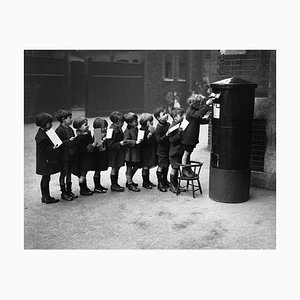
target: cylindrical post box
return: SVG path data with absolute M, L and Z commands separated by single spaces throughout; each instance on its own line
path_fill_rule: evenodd
M 218 98 L 214 100 L 212 112 L 212 144 L 210 162 L 209 189 L 209 197 L 213 200 L 220 202 L 231 203 L 238 203 L 247 201 L 249 199 L 250 177 L 251 172 L 250 167 L 251 143 L 252 125 L 254 106 L 255 90 L 257 84 L 235 77 L 230 78 L 215 82 L 211 84 L 212 90 L 215 94 L 219 94 Z

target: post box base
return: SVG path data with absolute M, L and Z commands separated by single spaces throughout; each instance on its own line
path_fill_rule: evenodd
M 213 200 L 218 202 L 231 203 L 239 203 L 247 201 L 249 197 L 250 177 L 251 173 L 249 169 L 243 170 L 228 170 L 217 168 L 210 166 L 209 185 L 209 197 Z

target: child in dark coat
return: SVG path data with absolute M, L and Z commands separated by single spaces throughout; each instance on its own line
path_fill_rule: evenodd
M 143 113 L 141 116 L 139 121 L 141 126 L 140 130 L 145 131 L 143 140 L 141 141 L 140 148 L 140 166 L 142 167 L 143 187 L 147 189 L 151 189 L 156 186 L 155 184 L 150 181 L 150 169 L 157 166 L 157 156 L 156 152 L 157 150 L 157 146 L 155 134 L 155 129 L 153 126 L 153 116 L 148 113 Z
M 109 165 L 111 168 L 111 191 L 124 192 L 124 187 L 121 187 L 118 183 L 118 178 L 119 170 L 125 163 L 125 152 L 126 150 L 124 146 L 124 134 L 122 130 L 122 126 L 124 125 L 124 115 L 119 112 L 115 111 L 110 114 L 110 119 L 112 123 L 109 128 L 113 130 L 111 138 L 107 139 L 107 143 L 109 154 Z
M 179 168 L 178 164 L 182 164 L 182 158 L 184 151 L 182 143 L 182 134 L 183 132 L 181 127 L 169 133 L 168 133 L 170 145 L 169 152 L 169 158 L 171 166 L 170 177 L 170 189 L 173 193 L 177 193 L 178 179 L 178 172 Z M 170 115 L 172 117 L 173 121 L 169 129 L 171 131 L 171 128 L 181 123 L 183 119 L 184 111 L 182 108 L 175 108 L 171 110 Z M 183 189 L 179 190 L 183 192 Z
M 76 130 L 76 136 L 74 140 L 75 146 L 74 162 L 72 166 L 72 173 L 79 178 L 80 195 L 87 196 L 94 194 L 87 186 L 86 176 L 88 171 L 93 170 L 94 164 L 94 148 L 96 147 L 96 143 L 93 140 L 91 133 L 89 129 L 88 120 L 82 117 L 74 119 L 73 126 Z
M 61 167 L 60 154 L 61 148 L 54 145 L 46 133 L 52 126 L 53 118 L 50 114 L 46 113 L 42 113 L 36 116 L 36 124 L 39 128 L 37 133 L 35 137 L 36 145 L 36 173 L 43 176 L 40 183 L 42 198 L 41 197 L 42 203 L 50 204 L 59 202 L 59 200 L 54 198 L 50 196 L 49 186 L 51 175 L 57 173 L 61 171 Z
M 169 128 L 170 124 L 167 122 L 168 118 L 168 114 L 166 108 L 160 107 L 154 110 L 154 117 L 158 120 L 158 124 L 155 130 L 155 133 L 157 144 L 158 168 L 157 169 L 158 189 L 163 192 L 166 192 L 169 187 L 169 183 L 167 180 L 167 176 L 169 165 L 169 139 L 166 134 Z
M 106 120 L 101 118 L 96 118 L 93 123 L 93 126 L 94 130 L 98 128 L 100 128 L 102 135 L 102 142 L 101 140 L 99 145 L 97 142 L 97 147 L 95 148 L 95 152 L 94 169 L 95 171 L 93 179 L 94 181 L 94 192 L 97 193 L 106 193 L 108 189 L 107 188 L 102 186 L 101 183 L 101 171 L 104 171 L 108 169 L 108 159 L 107 142 L 105 138 L 107 131 L 108 124 Z M 95 133 L 94 135 L 94 142 L 95 140 Z
M 190 164 L 190 158 L 191 154 L 196 146 L 199 142 L 198 137 L 199 139 L 200 124 L 207 124 L 207 121 L 201 118 L 210 110 L 210 106 L 212 103 L 211 99 L 206 100 L 206 98 L 200 94 L 193 94 L 188 98 L 187 102 L 189 106 L 186 111 L 186 120 L 189 121 L 189 125 L 187 127 L 184 132 L 182 141 L 184 148 L 184 152 L 182 160 L 182 164 Z M 195 175 L 190 168 L 183 168 L 183 175 L 187 177 L 192 177 Z
M 60 174 L 59 181 L 61 192 L 61 198 L 67 201 L 71 201 L 78 197 L 72 192 L 71 169 L 71 165 L 74 154 L 74 145 L 73 141 L 75 137 L 74 130 L 69 126 L 73 123 L 71 111 L 65 110 L 59 110 L 55 115 L 56 119 L 60 122 L 60 124 L 55 131 L 62 141 L 63 143 L 62 160 L 63 164 L 61 173 Z
M 138 127 L 137 129 L 138 122 L 138 118 L 136 114 L 130 112 L 125 115 L 125 122 L 127 123 L 127 127 L 124 132 L 124 142 L 126 142 L 126 151 L 125 155 L 126 167 L 126 176 L 127 180 L 126 185 L 129 190 L 136 192 L 140 192 L 137 184 L 133 182 L 133 177 L 139 167 L 140 163 L 140 149 L 139 145 L 140 141 L 137 140 L 138 134 Z

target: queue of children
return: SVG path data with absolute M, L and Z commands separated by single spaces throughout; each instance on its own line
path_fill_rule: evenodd
M 49 185 L 51 175 L 60 172 L 59 181 L 62 200 L 71 201 L 79 197 L 73 193 L 71 178 L 72 174 L 78 177 L 80 195 L 87 196 L 97 193 L 106 193 L 109 189 L 101 185 L 101 172 L 111 168 L 110 176 L 111 184 L 110 188 L 112 192 L 124 192 L 125 188 L 119 185 L 118 181 L 120 168 L 126 164 L 126 186 L 129 191 L 140 192 L 141 190 L 133 180 L 138 169 L 142 169 L 142 188 L 149 189 L 156 187 L 150 180 L 150 169 L 157 167 L 157 189 L 162 192 L 170 191 L 176 194 L 178 183 L 178 163 L 189 164 L 191 155 L 198 141 L 200 123 L 204 123 L 202 118 L 210 109 L 213 99 L 194 94 L 189 97 L 185 118 L 190 123 L 184 131 L 179 125 L 183 120 L 185 112 L 181 107 L 174 108 L 168 113 L 167 109 L 163 107 L 156 108 L 153 113 L 158 123 L 155 129 L 153 125 L 153 116 L 148 113 L 141 114 L 140 119 L 133 111 L 125 114 L 115 111 L 111 113 L 110 118 L 111 124 L 109 128 L 106 120 L 98 117 L 93 121 L 94 137 L 91 133 L 87 118 L 81 117 L 72 120 L 72 111 L 60 110 L 54 115 L 60 124 L 55 131 L 61 140 L 63 145 L 58 146 L 53 144 L 46 132 L 52 128 L 53 118 L 50 114 L 46 113 L 39 114 L 36 119 L 36 124 L 39 128 L 35 138 L 36 142 L 36 173 L 42 176 L 40 185 L 43 203 L 50 204 L 60 201 L 50 196 Z M 94 187 L 93 192 L 87 185 L 87 175 L 88 171 L 94 171 Z M 195 176 L 189 167 L 183 170 L 185 176 L 190 177 Z M 101 140 L 95 138 L 95 130 L 101 130 Z M 123 133 L 122 128 L 125 121 L 127 126 Z M 170 114 L 172 121 L 172 125 L 167 121 Z M 170 177 L 168 182 L 168 173 L 171 164 Z M 72 123 L 76 133 L 71 127 Z

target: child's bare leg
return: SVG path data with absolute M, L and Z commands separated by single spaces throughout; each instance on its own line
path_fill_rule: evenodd
M 185 164 L 190 164 L 190 157 L 191 153 L 185 150 L 182 158 L 182 163 Z

